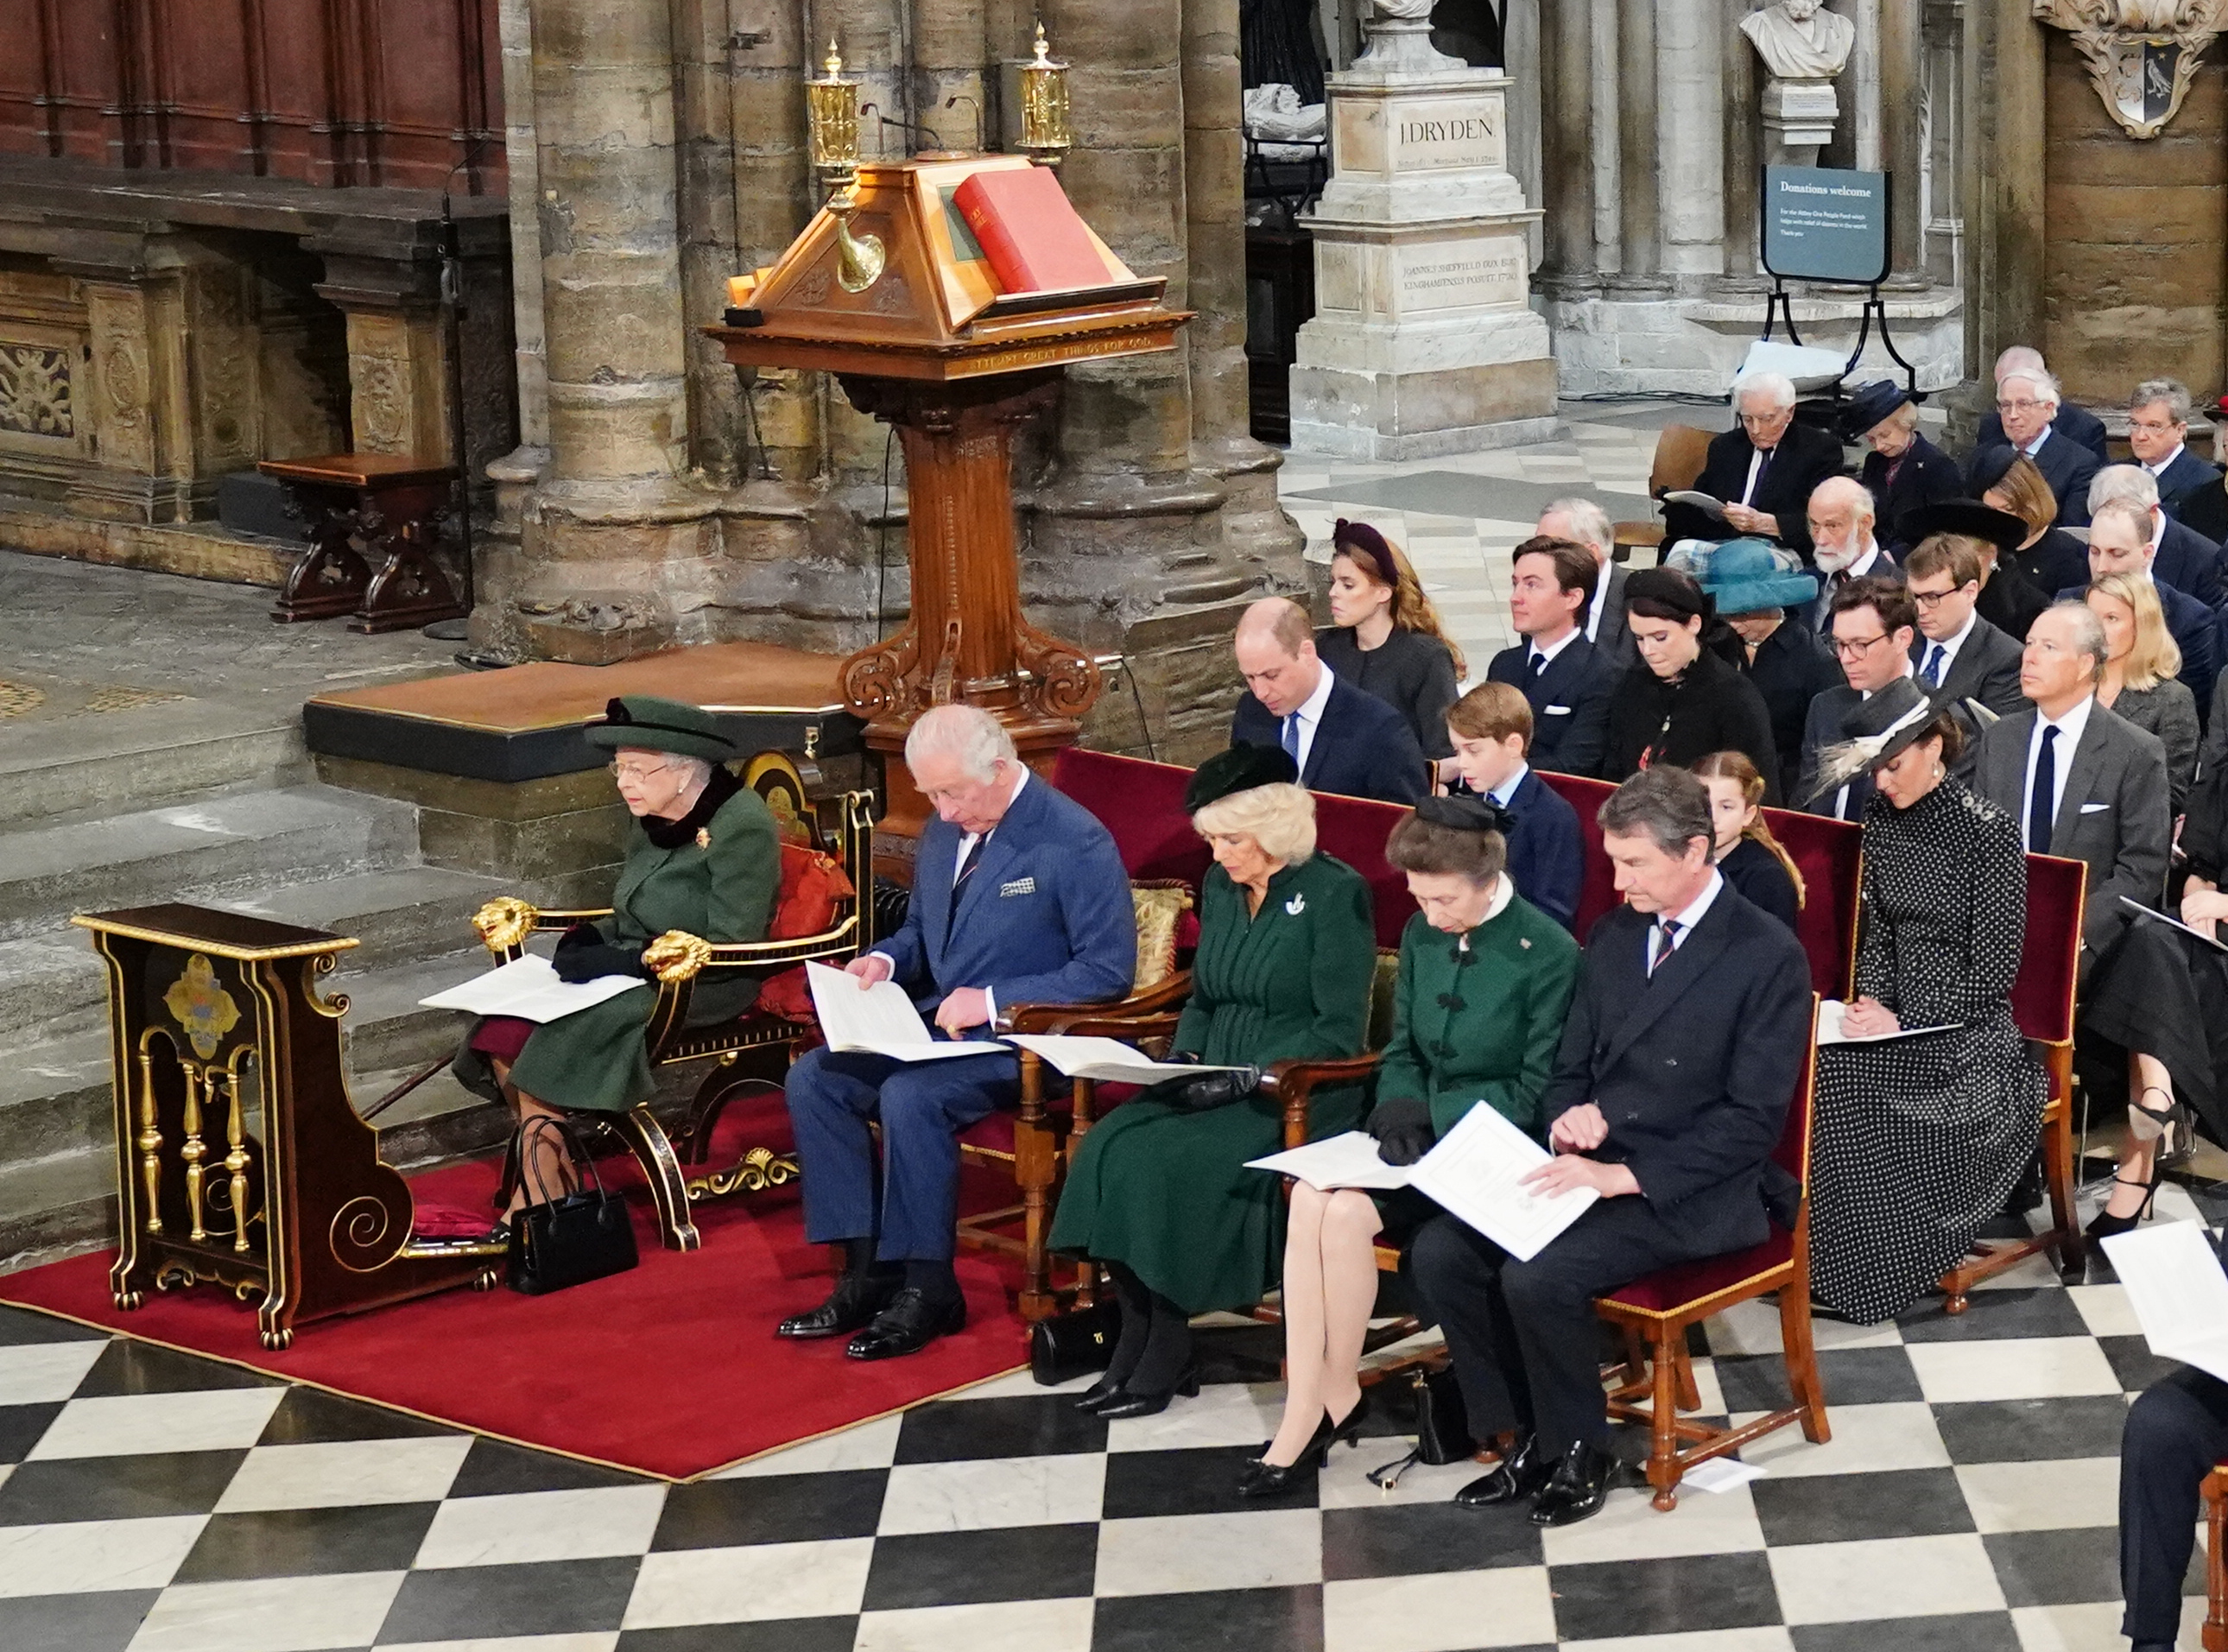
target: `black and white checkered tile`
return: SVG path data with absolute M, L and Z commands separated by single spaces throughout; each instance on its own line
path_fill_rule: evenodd
M 0 1647 L 10 1652 L 309 1652 L 310 1649 L 413 1648 L 416 1652 L 1438 1652 L 1559 1645 L 1619 1652 L 1870 1652 L 1955 1647 L 1967 1652 L 2116 1652 L 2116 1456 L 2125 1399 L 2157 1373 L 2116 1284 L 2062 1286 L 2039 1261 L 1981 1292 L 1961 1320 L 1924 1305 L 1896 1327 L 1819 1327 L 1833 1441 L 1815 1447 L 1785 1430 L 1749 1452 L 1766 1476 L 1720 1495 L 1690 1491 L 1669 1515 L 1626 1490 L 1595 1521 L 1543 1534 L 1514 1511 L 1466 1512 L 1448 1501 L 1471 1468 L 1416 1469 L 1388 1496 L 1363 1478 L 1401 1444 L 1372 1437 L 1281 1507 L 1240 1505 L 1232 1492 L 1243 1460 L 1271 1430 L 1279 1393 L 1270 1382 L 1223 1380 L 1158 1418 L 1100 1423 L 1019 1377 L 789 1450 L 715 1480 L 674 1487 L 447 1431 L 392 1412 L 18 1311 L 0 1309 Z M 1773 1311 L 1761 1303 L 1711 1322 L 1698 1372 L 1707 1410 L 1738 1416 L 1786 1403 Z M 1274 1374 L 1274 1333 L 1254 1327 L 1207 1334 L 1217 1375 Z M 2193 1213 L 2176 1189 L 2165 1215 Z

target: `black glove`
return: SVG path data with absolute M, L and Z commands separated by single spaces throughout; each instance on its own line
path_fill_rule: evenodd
M 1366 1129 L 1377 1140 L 1380 1159 L 1391 1166 L 1404 1167 L 1414 1164 L 1430 1150 L 1436 1138 L 1428 1104 L 1419 1099 L 1402 1098 L 1381 1101 L 1367 1118 Z
M 642 961 L 640 951 L 610 944 L 593 924 L 584 922 L 573 925 L 561 935 L 553 958 L 553 966 L 560 981 L 577 983 L 611 975 L 630 975 L 650 979 L 650 972 Z

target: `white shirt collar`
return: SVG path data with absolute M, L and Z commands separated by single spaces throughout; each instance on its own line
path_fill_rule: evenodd
M 1019 774 L 1008 797 L 1006 808 L 1001 817 L 1001 826 L 1005 814 L 1009 814 L 1014 804 L 1028 782 L 1030 772 L 1026 763 L 1016 763 Z M 964 836 L 960 842 L 956 866 L 964 862 L 967 855 L 973 848 L 978 836 L 985 837 L 995 833 L 998 827 L 993 825 L 989 833 L 979 834 L 970 833 Z
M 1578 628 L 1591 640 L 1597 640 L 1611 584 L 1613 564 L 1604 558 L 1600 563 L 1594 590 L 1585 619 Z
M 1867 540 L 1866 547 L 1849 566 L 1846 571 L 1852 579 L 1867 575 L 1881 555 L 1881 549 L 1875 537 Z
M 1528 763 L 1520 762 L 1517 767 L 1501 786 L 1493 789 L 1487 795 L 1504 808 L 1508 806 L 1515 791 L 1521 786 L 1530 772 Z
M 2154 560 L 2162 544 L 2167 517 L 2161 506 L 2154 505 L 2150 507 L 2151 533 L 2148 547 L 2151 556 Z
M 2046 423 L 2045 426 L 2033 440 L 2020 450 L 2023 453 L 2031 458 L 2036 455 L 2050 439 L 2052 434 L 2051 424 Z
M 1528 640 L 1527 655 L 1527 669 L 1532 656 L 1535 655 L 1541 656 L 1546 663 L 1552 663 L 1572 643 L 1586 635 L 1584 626 L 1575 626 L 1553 644 L 1543 644 L 1534 640 Z
M 2144 467 L 2155 477 L 2162 474 L 2182 453 L 2186 444 L 2177 443 L 2174 448 L 2162 459 L 2155 464 L 2147 464 Z
M 2061 732 L 2060 751 L 2067 752 L 2078 744 L 2095 702 L 2094 693 L 2084 697 L 2058 720 L 2051 720 L 2041 716 L 2038 708 L 2035 740 L 2039 742 L 2041 730 L 2046 727 L 2055 727 Z
M 1701 893 L 1687 907 L 1668 917 L 1679 926 L 1674 939 L 1674 946 L 1684 942 L 1705 917 L 1725 885 L 1723 875 L 1713 866 L 1711 874 Z M 1661 925 L 1666 915 L 1659 914 L 1656 920 Z
M 1943 651 L 1945 670 L 1948 664 L 1955 660 L 1963 644 L 1972 634 L 1979 617 L 1976 609 L 1969 613 L 1964 625 L 1950 637 L 1937 642 L 1923 637 L 1922 658 L 1929 654 L 1933 648 L 1938 646 Z
M 1319 721 L 1335 686 L 1335 678 L 1330 668 L 1326 664 L 1321 666 L 1318 682 L 1315 689 L 1296 711 L 1303 724 L 1311 730 Z

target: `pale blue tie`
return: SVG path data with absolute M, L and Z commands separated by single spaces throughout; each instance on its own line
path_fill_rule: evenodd
M 1297 766 L 1300 759 L 1300 720 L 1298 712 L 1287 715 L 1284 721 L 1281 740 L 1282 747 Z

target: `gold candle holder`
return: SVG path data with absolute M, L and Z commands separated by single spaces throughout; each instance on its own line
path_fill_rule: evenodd
M 1021 66 L 1021 136 L 1019 147 L 1038 163 L 1056 168 L 1075 143 L 1071 127 L 1066 61 L 1053 60 L 1041 21 L 1036 24 L 1032 61 Z
M 837 279 L 845 291 L 855 293 L 864 291 L 878 279 L 886 265 L 886 250 L 878 236 L 852 234 L 848 222 L 857 206 L 855 185 L 859 153 L 858 78 L 846 74 L 837 43 L 832 37 L 821 76 L 807 80 L 810 160 L 830 190 L 825 207 L 836 221 L 839 255 Z

